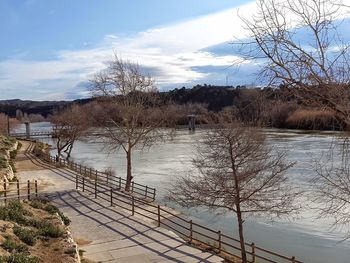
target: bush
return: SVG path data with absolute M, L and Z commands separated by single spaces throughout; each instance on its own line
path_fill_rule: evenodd
M 32 246 L 35 244 L 37 237 L 37 233 L 34 231 L 30 229 L 22 227 L 16 226 L 14 226 L 13 231 L 14 233 L 20 240 L 28 245 Z
M 8 256 L 0 256 L 0 263 L 39 263 L 39 259 L 36 257 L 31 256 L 26 253 L 20 252 L 22 253 L 14 253 Z
M 58 226 L 56 226 L 49 222 L 45 220 L 42 220 L 39 225 L 38 229 L 40 230 L 38 232 L 41 236 L 55 238 L 62 237 L 64 233 L 60 227 Z
M 15 167 L 14 163 L 12 159 L 10 159 L 9 163 L 14 173 L 18 172 L 17 171 Z
M 58 213 L 62 220 L 64 224 L 64 225 L 68 226 L 70 224 L 71 220 L 60 211 L 58 212 L 60 213 Z
M 18 142 L 17 150 L 20 150 L 22 147 L 23 146 L 21 142 Z
M 51 214 L 56 214 L 56 213 L 60 216 L 62 220 L 65 225 L 69 225 L 71 221 L 68 217 L 67 217 L 55 206 L 51 204 L 47 204 L 47 202 L 43 200 L 34 200 L 36 201 L 32 201 L 30 205 L 34 208 L 39 209 L 46 211 Z
M 0 156 L 0 168 L 7 168 L 7 161 L 5 157 L 4 156 Z
M 14 150 L 10 152 L 10 157 L 11 159 L 15 159 L 17 155 L 17 150 Z
M 4 206 L 0 207 L 0 220 L 8 221 L 12 221 L 17 223 L 20 224 L 26 224 L 27 220 L 25 216 L 32 216 L 32 213 L 24 208 L 20 201 L 15 200 L 17 201 L 13 201 L 9 202 L 7 206 Z
M 7 251 L 11 253 L 15 252 L 24 253 L 29 253 L 28 248 L 27 246 L 23 244 L 19 244 L 17 243 L 9 237 L 5 237 L 5 241 L 1 244 L 1 248 L 2 247 Z

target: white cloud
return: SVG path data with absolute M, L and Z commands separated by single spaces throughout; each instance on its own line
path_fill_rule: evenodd
M 134 61 L 147 68 L 153 69 L 159 86 L 166 86 L 187 83 L 201 82 L 210 78 L 212 74 L 207 72 L 196 70 L 196 67 L 216 66 L 221 68 L 231 65 L 238 58 L 232 55 L 216 55 L 203 51 L 208 47 L 223 43 L 227 43 L 232 40 L 246 37 L 246 33 L 243 29 L 242 24 L 237 14 L 238 8 L 228 10 L 196 18 L 183 22 L 150 29 L 130 37 L 123 37 L 111 34 L 106 36 L 95 48 L 87 48 L 92 44 L 86 45 L 85 49 L 80 51 L 64 50 L 58 51 L 56 59 L 45 61 L 28 61 L 18 58 L 4 61 L 0 61 L 0 91 L 3 90 L 3 96 L 15 98 L 16 97 L 31 99 L 67 99 L 73 88 L 76 94 L 86 95 L 86 91 L 79 84 L 88 80 L 93 73 L 105 67 L 107 62 L 111 57 L 114 50 L 124 58 Z M 256 9 L 255 2 L 239 6 L 239 13 L 251 18 Z
M 94 72 L 103 68 L 112 55 L 114 50 L 124 58 L 138 62 L 142 66 L 156 69 L 156 78 L 160 86 L 181 83 L 188 83 L 207 78 L 209 74 L 195 71 L 192 67 L 211 65 L 218 66 L 229 65 L 235 60 L 235 56 L 223 56 L 217 57 L 207 52 L 199 51 L 207 47 L 231 40 L 235 37 L 242 38 L 243 34 L 237 14 L 237 8 L 204 16 L 180 23 L 150 29 L 128 38 L 111 35 L 107 35 L 96 48 L 77 51 L 65 50 L 59 51 L 56 59 L 47 61 L 26 61 L 19 58 L 0 62 L 0 87 L 10 90 L 20 90 L 24 92 L 10 92 L 7 96 L 35 99 L 50 99 L 58 97 L 63 100 L 65 94 L 82 82 L 88 80 Z M 247 4 L 240 8 L 243 13 L 251 13 L 255 4 Z

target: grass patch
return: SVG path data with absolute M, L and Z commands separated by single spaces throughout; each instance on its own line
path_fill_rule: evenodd
M 15 159 L 17 155 L 17 150 L 12 150 L 14 151 L 10 151 L 10 157 L 11 159 Z
M 49 222 L 45 220 L 43 220 L 40 222 L 40 226 L 38 229 L 38 234 L 42 235 L 40 236 L 55 238 L 62 237 L 64 233 L 60 227 L 56 226 Z
M 21 253 L 16 252 L 8 256 L 0 256 L 0 263 L 39 263 L 39 259 L 36 257 L 31 256 L 27 253 L 19 252 Z
M 0 156 L 0 168 L 7 168 L 7 161 L 5 157 L 4 156 Z
M 64 223 L 65 225 L 69 225 L 71 221 L 68 217 L 67 217 L 55 206 L 51 204 L 48 204 L 47 201 L 43 200 L 35 200 L 30 203 L 30 204 L 33 208 L 40 209 L 46 211 L 51 214 L 58 214 Z
M 10 158 L 9 162 L 9 166 L 10 165 L 14 173 L 18 172 L 17 171 L 12 158 L 11 160 Z
M 14 226 L 13 231 L 16 236 L 23 242 L 28 245 L 32 246 L 36 243 L 37 237 L 37 232 L 28 228 L 18 226 Z
M 15 252 L 24 253 L 29 253 L 28 247 L 27 246 L 23 244 L 19 244 L 13 240 L 8 236 L 5 236 L 5 240 L 1 245 L 1 247 L 5 249 L 7 251 L 11 253 Z
M 26 216 L 32 216 L 32 213 L 24 208 L 20 201 L 15 200 L 17 201 L 13 201 L 9 202 L 7 206 L 4 206 L 0 207 L 0 220 L 9 221 L 11 221 L 21 225 L 26 224 L 27 219 Z

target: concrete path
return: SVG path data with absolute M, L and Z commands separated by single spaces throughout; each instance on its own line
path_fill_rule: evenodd
M 99 198 L 95 199 L 93 195 L 75 189 L 75 175 L 69 170 L 62 168 L 58 169 L 51 166 L 36 159 L 31 155 L 22 150 L 18 156 L 20 160 L 29 161 L 37 168 L 33 170 L 27 169 L 20 169 L 18 175 L 21 180 L 38 179 L 42 186 L 41 190 L 47 192 L 47 197 L 66 215 L 70 218 L 72 222 L 70 226 L 73 236 L 79 245 L 80 249 L 84 250 L 84 257 L 97 262 L 126 262 L 130 263 L 165 262 L 225 262 L 222 258 L 207 252 L 202 251 L 189 245 L 183 240 L 171 231 L 160 227 L 156 227 L 156 223 L 151 220 L 145 220 L 137 216 L 131 216 L 130 212 L 116 207 L 111 207 L 108 201 Z

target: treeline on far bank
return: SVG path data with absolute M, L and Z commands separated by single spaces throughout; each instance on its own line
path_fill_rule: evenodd
M 224 110 L 228 110 L 244 123 L 265 127 L 313 130 L 342 130 L 345 125 L 342 121 L 337 118 L 333 112 L 321 108 L 314 105 L 310 106 L 306 105 L 287 89 L 283 87 L 277 88 L 249 88 L 242 86 L 232 87 L 234 86 L 228 86 L 197 85 L 190 89 L 182 88 L 169 91 L 163 94 L 166 98 L 165 101 L 171 101 L 181 105 L 193 105 L 200 104 L 210 112 L 218 112 Z
M 187 124 L 187 115 L 192 114 L 196 114 L 200 116 L 224 110 L 229 111 L 244 123 L 265 127 L 313 130 L 342 130 L 345 125 L 335 117 L 334 113 L 314 106 L 305 105 L 283 87 L 277 88 L 248 88 L 244 86 L 216 86 L 203 84 L 205 85 L 197 85 L 192 88 L 188 89 L 184 87 L 175 89 L 165 92 L 161 92 L 162 104 L 173 103 L 181 108 L 178 118 L 178 124 Z M 42 102 L 13 100 L 0 102 L 0 112 L 7 114 L 20 120 L 27 116 L 32 121 L 50 120 L 51 115 L 60 110 L 72 104 L 84 105 L 93 102 L 95 99 L 84 99 L 70 102 L 65 101 L 55 102 L 46 101 Z M 197 121 L 205 123 L 205 118 L 198 118 Z

